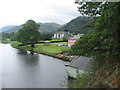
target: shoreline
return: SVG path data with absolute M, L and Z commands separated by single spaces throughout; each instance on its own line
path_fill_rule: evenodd
M 52 57 L 63 60 L 63 61 L 70 62 L 69 58 L 65 57 L 58 57 L 57 54 L 50 53 L 46 52 L 38 52 L 33 50 L 33 48 L 29 49 L 20 48 L 19 46 L 14 46 L 10 44 L 13 48 L 20 49 L 21 50 L 28 51 L 32 54 L 34 54 L 35 53 L 44 55 Z

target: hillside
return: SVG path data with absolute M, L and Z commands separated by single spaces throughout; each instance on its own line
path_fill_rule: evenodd
M 72 20 L 60 28 L 59 31 L 62 31 L 66 29 L 71 31 L 73 33 L 85 33 L 89 30 L 91 29 L 89 28 L 84 28 L 85 26 L 89 24 L 92 19 L 89 17 L 80 16 Z
M 61 28 L 62 25 L 55 23 L 37 23 L 40 24 L 39 32 L 40 31 L 42 33 L 52 32 L 56 31 L 60 28 Z
M 9 33 L 14 32 L 15 33 L 19 31 L 20 28 L 21 30 L 22 26 L 22 25 L 18 26 L 17 26 L 13 28 L 6 31 L 4 32 Z
M 13 28 L 17 26 L 14 25 L 10 25 L 0 28 L 0 32 L 3 32 Z
M 39 32 L 40 31 L 42 33 L 48 33 L 53 32 L 59 29 L 61 26 L 60 24 L 52 23 L 37 23 L 40 24 Z M 4 31 L 7 33 L 15 32 L 15 33 L 19 31 L 20 28 L 21 30 L 22 26 L 22 25 L 18 26 L 17 26 L 13 28 L 8 30 L 9 31 Z

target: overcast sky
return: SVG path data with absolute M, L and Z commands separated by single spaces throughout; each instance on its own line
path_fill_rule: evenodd
M 25 23 L 28 19 L 32 19 L 36 21 L 37 22 L 53 22 L 61 24 L 64 24 L 68 22 L 74 18 L 78 17 L 80 15 L 78 11 L 77 7 L 74 2 L 76 0 L 0 0 L 0 27 L 2 27 L 8 25 L 19 25 Z

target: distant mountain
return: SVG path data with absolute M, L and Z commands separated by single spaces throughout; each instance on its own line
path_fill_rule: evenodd
M 55 23 L 37 23 L 40 24 L 39 32 L 40 31 L 42 33 L 49 33 L 57 31 L 60 27 L 61 28 L 62 25 Z M 13 28 L 8 30 L 9 31 L 4 31 L 7 33 L 15 32 L 15 33 L 19 31 L 22 27 L 22 25 L 18 26 L 17 26 Z
M 54 32 L 58 30 L 58 29 L 62 27 L 62 25 L 55 23 L 37 23 L 41 25 L 40 26 L 39 30 L 41 33 L 45 33 L 50 32 L 48 33 L 53 32 Z
M 14 32 L 15 33 L 19 31 L 22 27 L 22 25 L 18 26 L 17 26 L 6 31 L 5 32 L 5 33 L 9 33 Z
M 14 25 L 11 25 L 7 26 L 0 28 L 0 32 L 3 32 L 13 28 L 17 26 Z
M 80 16 L 72 20 L 66 24 L 61 27 L 58 31 L 61 31 L 68 30 L 73 33 L 85 33 L 91 29 L 89 28 L 85 28 L 85 26 L 90 24 L 90 22 L 92 19 L 90 17 Z

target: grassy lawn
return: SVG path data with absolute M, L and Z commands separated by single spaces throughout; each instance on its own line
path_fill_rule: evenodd
M 22 44 L 20 42 L 16 41 L 11 41 L 11 45 L 14 47 L 19 46 L 17 45 Z
M 50 43 L 53 45 L 57 45 L 62 44 L 67 45 L 67 42 L 60 42 L 58 43 Z
M 55 54 L 56 53 L 60 53 L 69 49 L 70 48 L 65 47 L 55 46 L 52 45 L 54 44 L 56 45 L 61 44 L 67 44 L 67 42 L 59 42 L 61 43 L 51 43 L 53 44 L 50 46 L 46 46 L 43 44 L 35 44 L 35 48 L 34 46 L 33 50 L 39 53 L 43 52 L 46 53 L 51 53 Z M 23 46 L 19 46 L 17 45 L 22 44 L 16 41 L 12 41 L 14 42 L 11 42 L 11 45 L 14 47 L 26 50 L 30 50 L 33 49 L 29 46 L 31 45 Z
M 16 41 L 12 41 L 11 44 L 11 46 L 17 48 L 25 50 L 31 50 L 33 48 L 31 47 L 29 46 L 31 45 L 23 46 L 17 46 L 22 43 Z
M 40 45 L 37 44 L 34 49 L 34 51 L 41 52 L 42 52 L 55 53 L 53 54 L 58 53 L 62 53 L 60 52 L 65 51 L 69 49 L 65 47 L 53 46 L 45 46 L 40 44 Z
M 59 39 L 54 39 L 52 40 L 40 40 L 39 42 L 51 41 L 63 41 Z

